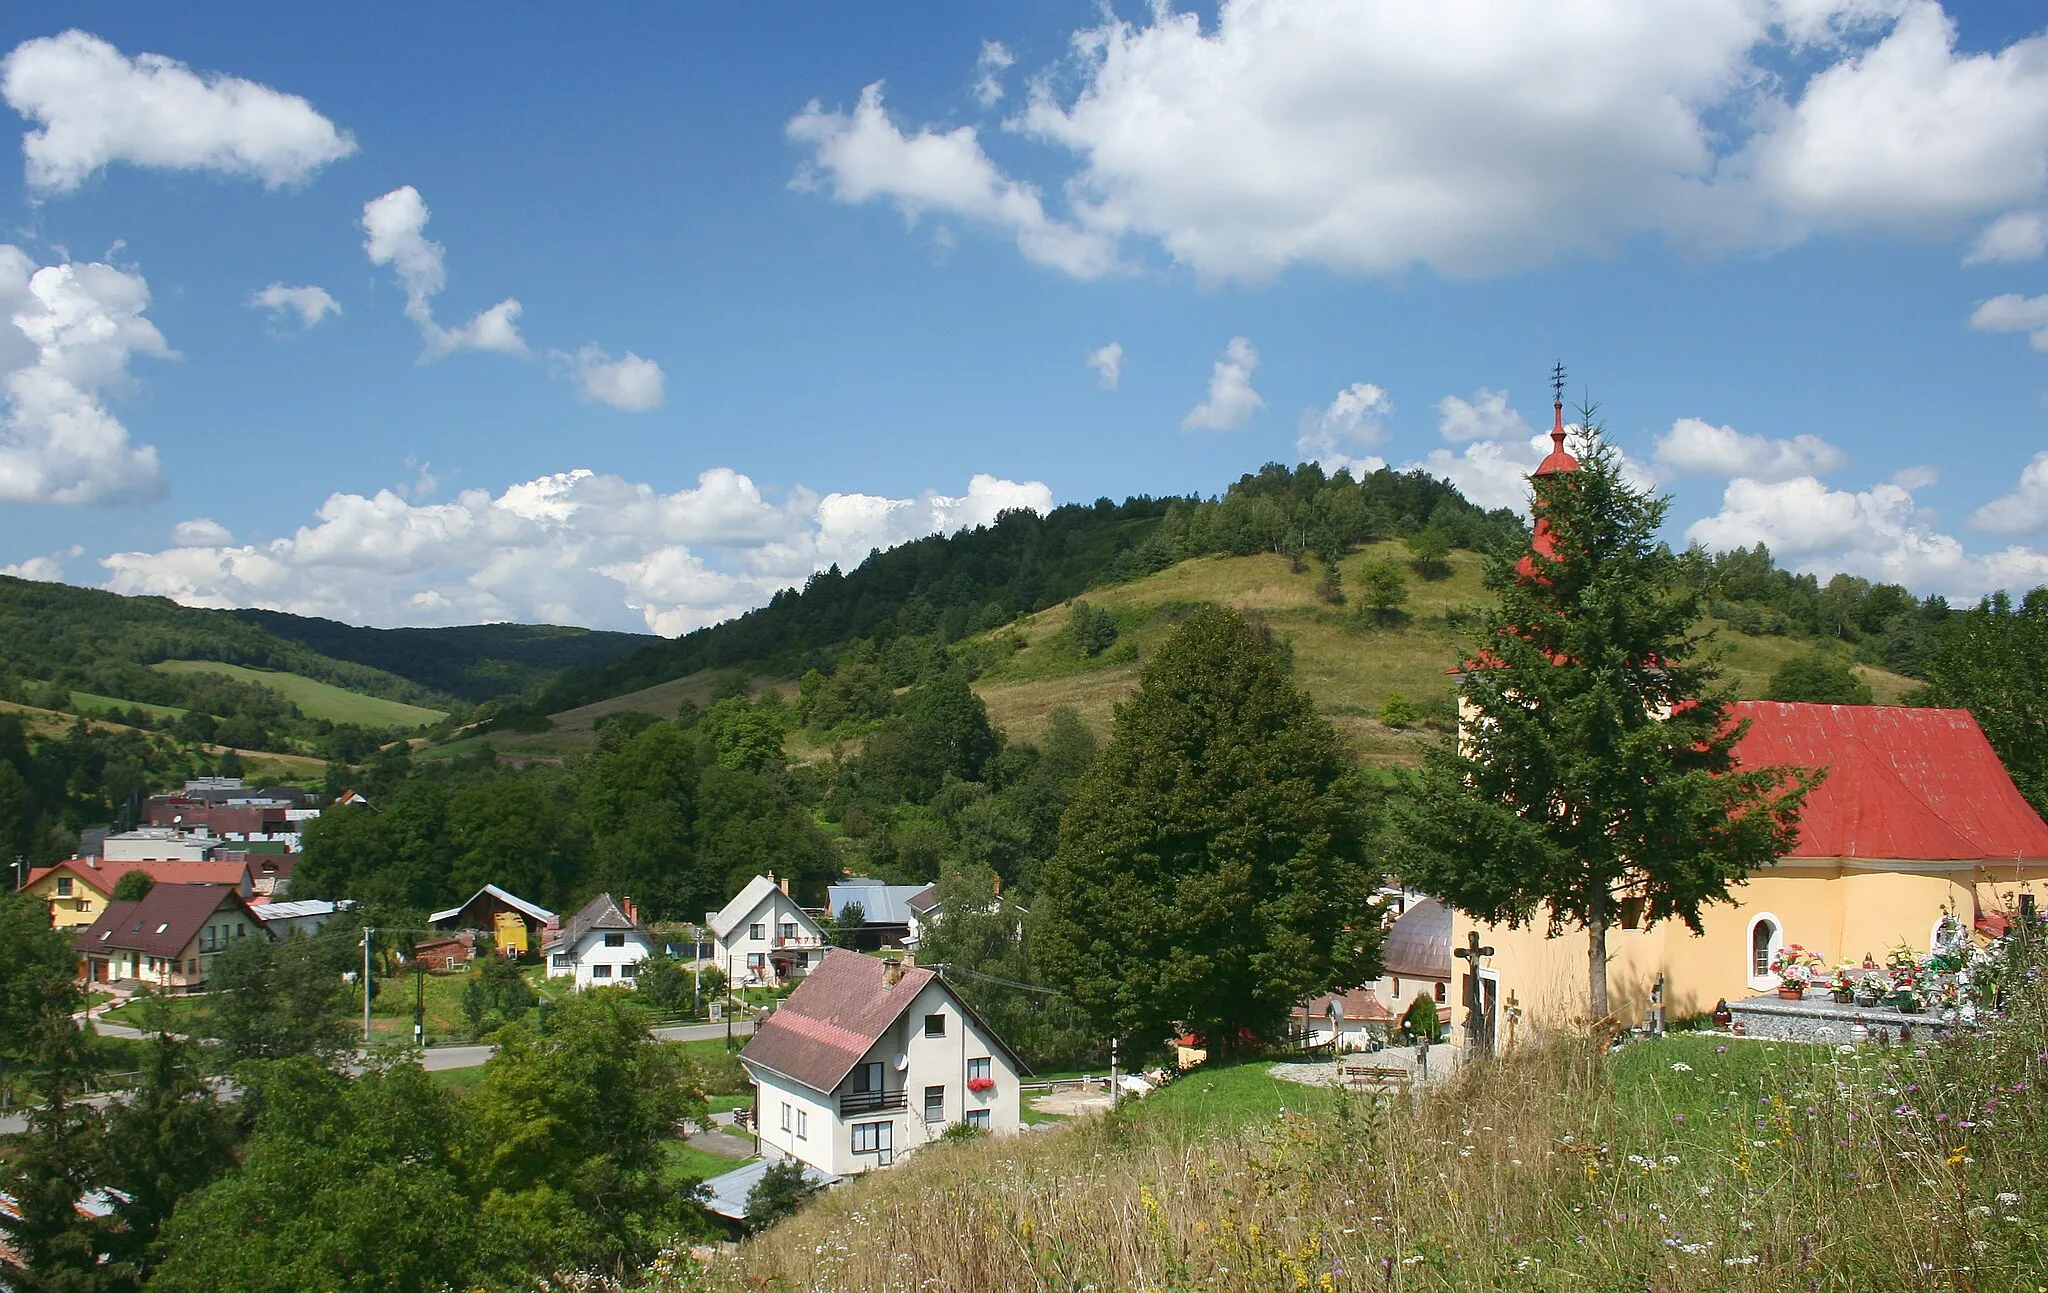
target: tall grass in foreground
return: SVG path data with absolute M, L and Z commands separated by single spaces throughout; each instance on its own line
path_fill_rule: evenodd
M 841 1189 L 703 1270 L 683 1256 L 643 1276 L 650 1290 L 1308 1290 L 1544 1289 L 2035 1290 L 2048 1285 L 2048 997 L 2035 971 L 2005 1016 L 1983 1034 L 1905 1052 L 1676 1038 L 1607 1055 L 1565 1039 L 1470 1068 L 1449 1085 L 1414 1100 L 1317 1095 L 1312 1113 L 1284 1112 L 1206 1126 L 1185 1116 L 1200 1073 L 1115 1117 L 1005 1140 L 933 1147 L 894 1169 Z M 1220 1091 L 1234 1071 L 1206 1075 Z

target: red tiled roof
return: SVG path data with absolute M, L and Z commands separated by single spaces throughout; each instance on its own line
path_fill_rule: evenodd
M 1748 766 L 1789 765 L 1829 769 L 1829 775 L 1807 799 L 1800 823 L 1800 842 L 1789 856 L 1919 861 L 2048 861 L 2048 826 L 2023 798 L 1968 711 L 1887 706 L 1844 706 L 1778 702 L 1739 702 L 1730 706 L 1731 718 L 1752 722 L 1735 753 Z
M 1394 1017 L 1385 1004 L 1380 1001 L 1374 988 L 1366 987 L 1353 989 L 1340 993 L 1328 993 L 1311 1000 L 1306 1008 L 1311 1017 L 1327 1017 L 1333 1002 L 1341 1006 L 1341 1019 L 1375 1023 L 1392 1023 Z
M 65 871 L 77 876 L 98 892 L 109 895 L 123 874 L 138 870 L 148 873 L 160 884 L 178 884 L 199 883 L 241 885 L 248 876 L 249 864 L 239 860 L 182 861 L 178 860 L 114 861 L 73 858 L 50 866 L 29 871 L 25 884 L 32 884 L 56 872 Z
M 226 902 L 244 909 L 259 930 L 264 927 L 229 884 L 158 884 L 141 900 L 110 902 L 99 920 L 78 935 L 74 947 L 81 954 L 127 949 L 161 957 L 177 957 Z
M 933 970 L 905 966 L 895 987 L 884 987 L 885 964 L 880 960 L 847 949 L 829 949 L 824 959 L 758 1028 L 740 1058 L 827 1094 L 835 1089 L 936 975 Z

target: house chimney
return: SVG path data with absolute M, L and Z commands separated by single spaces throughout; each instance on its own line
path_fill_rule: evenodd
M 900 983 L 902 976 L 902 961 L 896 957 L 884 958 L 883 984 L 884 988 L 893 988 Z
M 997 897 L 1001 897 L 1002 887 L 1002 881 L 1000 875 L 993 876 L 993 894 Z
M 789 893 L 790 881 L 786 877 L 779 880 L 779 886 L 781 893 L 786 897 Z

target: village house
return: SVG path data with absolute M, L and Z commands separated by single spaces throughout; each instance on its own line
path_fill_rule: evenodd
M 110 862 L 162 860 L 179 861 L 201 861 L 210 858 L 225 842 L 209 833 L 182 830 L 174 827 L 141 827 L 127 831 L 106 833 L 95 850 L 80 850 Z
M 470 931 L 490 935 L 499 954 L 518 957 L 533 954 L 543 945 L 547 931 L 556 923 L 556 914 L 492 884 L 486 884 L 461 905 L 430 914 L 428 924 L 437 931 Z
M 95 857 L 71 859 L 29 872 L 20 893 L 47 904 L 52 925 L 58 929 L 91 926 L 102 916 L 120 877 L 131 871 L 144 871 L 158 883 L 215 883 L 233 886 L 241 897 L 254 900 L 257 892 L 246 862 L 237 860 L 111 862 Z
M 354 905 L 347 899 L 338 904 L 331 900 L 309 900 L 251 903 L 251 910 L 274 939 L 284 939 L 296 934 L 314 936 L 343 910 Z
M 81 978 L 94 983 L 133 980 L 160 991 L 190 991 L 206 984 L 214 955 L 239 938 L 268 937 L 261 922 L 233 885 L 158 883 L 142 900 L 111 902 L 98 920 L 78 934 L 74 944 Z
M 1373 987 L 1366 987 L 1343 992 L 1327 993 L 1309 1000 L 1298 1009 L 1296 1022 L 1303 1044 L 1309 1047 L 1329 1046 L 1339 1051 L 1365 1051 L 1387 1042 L 1396 1017 L 1380 999 Z
M 931 897 L 931 885 L 892 885 L 867 878 L 850 878 L 828 887 L 828 906 L 834 920 L 842 919 L 849 908 L 859 907 L 863 923 L 855 938 L 855 947 L 864 950 L 877 950 L 884 947 L 908 947 L 916 943 L 924 912 L 913 906 L 913 900 Z
M 1390 926 L 1382 946 L 1382 977 L 1376 991 L 1396 1020 L 1403 1018 L 1418 997 L 1427 996 L 1439 1007 L 1440 1016 L 1448 1002 L 1452 976 L 1450 938 L 1453 921 L 1452 913 L 1435 899 L 1407 897 L 1401 911 Z
M 547 977 L 571 977 L 576 988 L 635 985 L 637 964 L 655 953 L 657 945 L 651 933 L 641 926 L 631 900 L 616 901 L 607 893 L 594 897 L 565 922 L 553 940 L 544 949 Z
M 773 984 L 804 977 L 814 963 L 822 959 L 828 940 L 815 919 L 789 896 L 787 878 L 778 882 L 773 874 L 755 876 L 722 910 L 706 914 L 706 923 L 713 935 L 715 962 L 733 984 Z
M 761 1023 L 739 1058 L 756 1086 L 756 1127 L 763 1155 L 785 1155 L 835 1177 L 886 1167 L 960 1123 L 1000 1135 L 1020 1129 L 1020 1081 L 1029 1070 L 934 971 L 833 948 L 777 1010 Z

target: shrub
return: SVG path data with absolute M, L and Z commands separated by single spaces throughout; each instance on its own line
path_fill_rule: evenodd
M 138 901 L 146 897 L 156 883 L 154 877 L 145 871 L 138 869 L 123 874 L 116 883 L 112 892 L 112 899 L 116 901 Z
M 782 1160 L 770 1166 L 748 1194 L 748 1228 L 758 1231 L 766 1229 L 795 1212 L 818 1187 L 805 1179 L 803 1165 L 793 1160 Z
M 1403 1016 L 1400 1022 L 1400 1029 L 1403 1035 L 1409 1038 L 1427 1038 L 1433 1042 L 1442 1036 L 1442 1027 L 1436 1003 L 1430 994 L 1424 993 L 1417 996 Z
M 1387 696 L 1378 712 L 1379 721 L 1392 729 L 1404 729 L 1419 721 L 1422 715 L 1421 709 L 1413 702 L 1400 693 L 1396 692 Z

